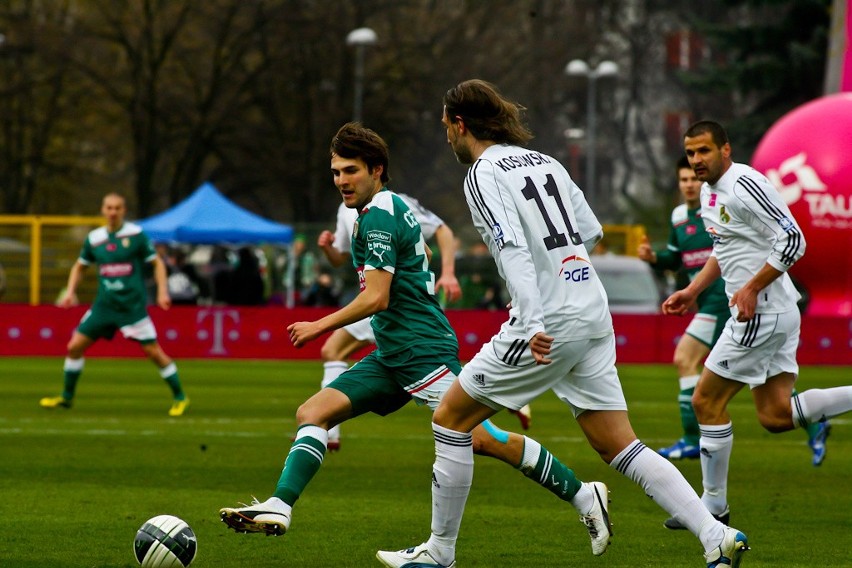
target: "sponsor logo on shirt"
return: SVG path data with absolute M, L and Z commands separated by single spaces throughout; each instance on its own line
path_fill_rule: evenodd
M 393 238 L 389 232 L 376 230 L 367 231 L 366 240 L 367 238 L 367 249 L 368 253 L 376 257 L 380 262 L 384 262 L 383 257 L 384 254 L 392 250 L 391 242 Z
M 695 235 L 697 232 L 697 226 L 691 224 L 686 227 L 685 231 L 687 235 Z
M 364 266 L 362 265 L 357 267 L 356 271 L 358 276 L 359 286 L 359 291 L 364 291 L 366 287 L 365 275 Z
M 505 237 L 502 228 L 499 223 L 495 223 L 492 227 L 492 235 L 495 243 L 500 251 L 504 246 Z
M 564 278 L 565 281 L 574 282 L 580 282 L 589 280 L 590 276 L 590 268 L 591 264 L 588 260 L 576 255 L 572 255 L 563 259 L 560 273 Z
M 130 263 L 104 263 L 99 266 L 99 274 L 105 278 L 115 278 L 128 276 L 133 274 L 133 265 Z
M 699 267 L 705 264 L 712 253 L 712 248 L 703 249 L 683 252 L 682 252 L 681 257 L 684 267 L 688 269 Z
M 105 248 L 109 252 L 113 252 L 117 250 L 117 245 L 114 243 L 108 243 Z
M 717 194 L 713 193 L 711 193 L 710 198 L 708 204 L 710 207 L 714 207 L 716 203 L 717 199 Z
M 719 235 L 714 227 L 710 226 L 706 226 L 705 229 L 712 239 L 715 244 L 721 243 L 722 239 L 720 235 Z

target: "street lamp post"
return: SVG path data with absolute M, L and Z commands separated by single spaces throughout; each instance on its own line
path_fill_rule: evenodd
M 596 83 L 599 78 L 618 75 L 619 67 L 615 62 L 607 60 L 601 62 L 593 70 L 585 61 L 576 59 L 570 61 L 565 68 L 565 73 L 570 76 L 583 76 L 587 78 L 588 84 L 587 96 L 586 173 L 584 181 L 587 200 L 591 206 L 595 197 L 596 128 Z
M 358 122 L 362 120 L 364 81 L 364 59 L 366 46 L 374 45 L 379 38 L 373 29 L 365 27 L 361 27 L 351 31 L 347 36 L 346 43 L 349 46 L 355 46 L 356 50 L 355 57 L 354 92 L 353 117 L 353 121 Z

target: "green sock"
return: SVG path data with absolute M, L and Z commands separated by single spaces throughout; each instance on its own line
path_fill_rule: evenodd
M 525 476 L 535 481 L 553 493 L 562 500 L 569 501 L 574 497 L 581 487 L 581 483 L 576 477 L 573 471 L 563 464 L 545 448 L 536 441 L 525 436 L 524 452 L 521 463 L 518 468 Z
M 81 371 L 73 371 L 65 370 L 64 375 L 64 389 L 62 395 L 65 400 L 70 400 L 74 398 L 77 383 L 81 374 Z
M 286 459 L 283 470 L 278 481 L 274 495 L 289 505 L 293 506 L 305 488 L 317 472 L 322 464 L 326 452 L 327 436 L 327 431 L 311 424 L 300 427 Z
M 700 433 L 698 421 L 692 403 L 692 396 L 694 392 L 694 387 L 686 389 L 682 389 L 678 396 L 678 400 L 682 425 L 684 434 L 683 438 L 686 443 L 690 445 L 699 445 Z
M 67 400 L 70 400 L 74 398 L 77 383 L 82 372 L 84 364 L 84 358 L 74 359 L 66 357 L 63 368 L 64 372 L 64 387 L 62 397 Z
M 175 363 L 173 362 L 160 369 L 160 374 L 170 388 L 173 394 L 174 400 L 184 400 L 186 397 L 182 389 Z

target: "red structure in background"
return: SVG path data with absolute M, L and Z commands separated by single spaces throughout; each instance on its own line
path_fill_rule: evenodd
M 227 307 L 187 307 L 177 306 L 166 312 L 155 308 L 150 310 L 162 345 L 168 354 L 176 358 L 315 359 L 320 359 L 321 339 L 301 349 L 293 348 L 285 328 L 291 322 L 317 319 L 331 310 L 319 308 L 290 309 L 274 307 L 247 308 Z M 67 310 L 51 306 L 0 305 L 0 356 L 63 356 L 72 331 L 86 310 L 84 306 Z M 686 319 L 660 315 L 614 315 L 618 361 L 622 363 L 670 363 L 675 345 L 687 323 Z M 852 317 L 804 316 L 802 328 L 802 337 L 798 358 L 800 364 L 852 365 Z M 505 319 L 505 312 L 466 310 L 450 310 L 446 313 L 459 338 L 461 360 L 469 360 L 498 329 Z M 100 341 L 88 352 L 86 356 L 142 357 L 139 346 L 122 338 L 119 334 L 112 342 Z
M 805 255 L 790 270 L 790 274 L 802 283 L 810 296 L 807 314 L 852 316 L 852 169 L 852 161 L 848 158 L 852 145 L 852 91 L 826 96 L 809 102 L 791 111 L 776 122 L 763 137 L 752 159 L 753 167 L 762 172 L 774 183 L 803 230 L 807 244 Z

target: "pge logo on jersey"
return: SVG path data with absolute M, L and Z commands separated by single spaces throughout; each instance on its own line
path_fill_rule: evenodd
M 589 280 L 590 276 L 590 261 L 576 255 L 572 255 L 563 259 L 560 275 L 563 276 L 565 281 L 574 282 L 580 282 Z

